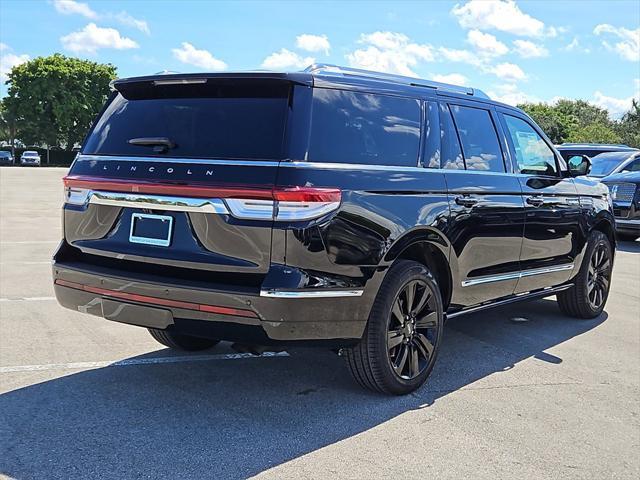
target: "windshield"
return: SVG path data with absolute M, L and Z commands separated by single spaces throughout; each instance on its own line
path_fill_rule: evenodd
M 150 87 L 127 91 L 116 95 L 97 122 L 83 149 L 83 153 L 90 154 L 160 157 L 248 159 L 282 159 L 285 125 L 288 108 L 289 85 L 282 83 L 271 85 L 253 83 L 242 85 L 237 82 L 233 84 L 193 87 L 180 85 L 168 87 Z
M 36 156 L 38 155 L 37 152 L 27 151 L 25 152 L 24 152 L 22 156 L 30 157 L 31 156 Z
M 610 174 L 622 163 L 629 157 L 629 153 L 602 153 L 604 154 L 597 155 L 591 158 L 592 166 L 589 175 L 596 177 L 603 177 Z

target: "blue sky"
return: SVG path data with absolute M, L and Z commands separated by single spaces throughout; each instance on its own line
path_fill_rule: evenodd
M 498 1 L 332 2 L 256 1 L 252 2 L 194 1 L 145 1 L 0 0 L 0 73 L 3 83 L 11 66 L 31 58 L 58 52 L 116 65 L 120 76 L 142 75 L 167 70 L 182 72 L 255 69 L 298 70 L 313 61 L 363 67 L 463 84 L 483 89 L 493 97 L 513 104 L 522 101 L 553 101 L 558 98 L 582 98 L 609 109 L 615 118 L 625 110 L 633 97 L 640 98 L 640 0 L 582 1 Z M 3 84 L 0 94 L 7 94 Z

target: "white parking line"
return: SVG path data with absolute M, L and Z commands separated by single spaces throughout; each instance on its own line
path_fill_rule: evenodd
M 5 298 L 0 298 L 0 302 L 21 301 L 49 301 L 56 300 L 56 297 L 50 296 L 45 296 L 41 297 L 27 297 Z
M 53 241 L 49 240 L 33 240 L 31 241 L 4 241 L 0 242 L 0 246 L 5 245 L 10 245 L 31 244 L 57 244 L 61 242 L 58 240 Z
M 286 357 L 290 355 L 286 352 L 266 352 L 258 356 L 247 353 L 238 353 L 211 355 L 203 355 L 149 358 L 137 358 L 114 361 L 82 362 L 77 362 L 57 364 L 27 365 L 10 366 L 0 367 L 0 374 L 5 373 L 9 373 L 35 371 L 78 369 L 83 370 L 110 367 L 116 367 L 138 365 L 163 364 L 172 363 L 197 362 L 223 360 L 233 360 L 255 358 Z
M 0 266 L 5 265 L 51 265 L 51 260 L 47 261 L 18 261 L 0 262 Z

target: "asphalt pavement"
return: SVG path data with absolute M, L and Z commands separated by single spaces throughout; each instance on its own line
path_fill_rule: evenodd
M 63 168 L 0 168 L 0 476 L 19 479 L 256 478 L 267 479 L 396 479 L 597 478 L 638 479 L 640 473 L 640 242 L 620 243 L 606 312 L 598 319 L 583 321 L 563 317 L 551 298 L 451 320 L 446 327 L 440 356 L 428 384 L 406 397 L 387 397 L 362 391 L 351 379 L 342 358 L 327 350 L 297 349 L 278 355 L 255 357 L 234 354 L 227 343 L 199 354 L 174 353 L 154 341 L 145 330 L 63 309 L 54 302 L 49 260 L 61 236 L 60 219 Z

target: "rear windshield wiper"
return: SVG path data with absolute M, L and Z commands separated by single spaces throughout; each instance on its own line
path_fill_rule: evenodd
M 170 149 L 174 149 L 177 145 L 172 141 L 168 138 L 164 137 L 141 137 L 137 138 L 128 139 L 128 143 L 132 145 L 147 146 L 154 146 L 154 152 L 160 153 L 164 153 Z

